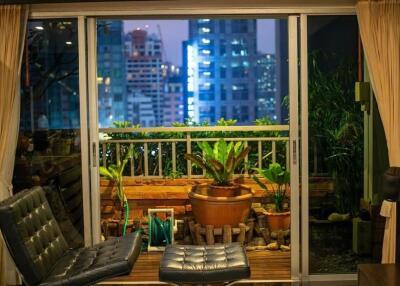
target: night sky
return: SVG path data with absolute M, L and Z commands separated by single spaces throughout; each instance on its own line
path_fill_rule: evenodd
M 160 25 L 163 41 L 167 56 L 164 60 L 167 60 L 175 64 L 182 65 L 182 42 L 188 38 L 188 20 L 125 20 L 124 25 L 125 33 L 138 28 L 147 29 L 150 33 L 154 33 L 158 35 L 157 25 Z M 275 25 L 275 20 L 271 19 L 264 19 L 260 20 L 257 20 L 257 40 L 258 50 L 263 53 L 275 53 L 275 33 L 274 29 Z

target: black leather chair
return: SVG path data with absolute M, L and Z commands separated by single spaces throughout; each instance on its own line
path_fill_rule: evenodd
M 42 285 L 40 286 L 72 285 L 76 286 L 83 285 L 92 285 L 105 279 L 130 273 L 141 249 L 141 236 L 138 232 L 122 237 L 109 240 L 91 247 L 70 249 L 50 208 L 44 192 L 41 188 L 36 187 L 32 189 L 23 191 L 0 203 L 0 228 L 10 253 L 23 279 L 25 285 L 29 286 Z
M 225 283 L 228 285 L 235 283 L 239 280 L 250 278 L 250 267 L 244 247 L 238 243 L 232 243 L 230 244 L 225 244 L 205 246 L 191 245 L 168 245 L 165 250 L 159 269 L 159 277 L 160 281 L 170 283 L 177 285 L 186 284 L 202 284 Z

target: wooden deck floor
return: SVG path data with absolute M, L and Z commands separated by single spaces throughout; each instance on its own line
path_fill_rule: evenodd
M 272 251 L 249 251 L 248 254 L 251 270 L 251 280 L 285 280 L 290 279 L 290 252 Z M 142 253 L 139 257 L 130 275 L 118 277 L 100 284 L 116 285 L 133 283 L 131 284 L 149 285 L 149 282 L 158 282 L 158 269 L 162 253 L 156 252 L 152 252 L 148 253 Z

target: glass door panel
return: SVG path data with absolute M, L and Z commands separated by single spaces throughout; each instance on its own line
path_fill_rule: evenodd
M 275 254 L 287 262 L 278 276 L 268 276 L 262 271 L 252 279 L 290 279 L 292 273 L 298 274 L 299 268 L 298 255 L 299 225 L 297 220 L 294 229 L 290 230 L 291 224 L 287 216 L 285 229 L 271 230 L 272 237 L 262 236 L 259 226 L 270 230 L 266 213 L 276 211 L 272 187 L 266 193 L 253 181 L 254 167 L 268 168 L 271 163 L 278 163 L 292 174 L 291 187 L 283 201 L 283 207 L 295 221 L 298 216 L 298 158 L 291 160 L 292 155 L 298 151 L 297 104 L 297 17 L 282 18 L 278 19 L 230 18 L 164 20 L 156 19 L 138 20 L 96 19 L 95 36 L 89 35 L 89 41 L 96 37 L 96 47 L 89 47 L 89 58 L 96 59 L 97 75 L 89 81 L 97 83 L 96 101 L 98 118 L 94 127 L 99 130 L 97 155 L 95 165 L 108 168 L 124 158 L 131 147 L 136 155 L 127 157 L 126 165 L 123 171 L 125 190 L 129 205 L 127 232 L 141 229 L 150 237 L 150 210 L 156 208 L 173 208 L 177 226 L 174 241 L 180 243 L 194 243 L 187 231 L 182 233 L 182 228 L 188 218 L 193 217 L 189 200 L 184 196 L 195 180 L 206 180 L 205 172 L 184 159 L 184 153 L 201 153 L 196 142 L 204 140 L 212 145 L 221 137 L 229 141 L 242 141 L 251 148 L 251 152 L 242 165 L 235 170 L 238 178 L 256 189 L 255 201 L 262 212 L 252 217 L 258 229 L 247 243 L 249 249 L 261 249 L 265 259 L 258 260 L 263 269 L 266 263 L 276 264 L 266 257 L 272 253 L 265 248 L 278 248 Z M 115 185 L 103 176 L 99 178 L 99 210 L 98 225 L 103 239 L 123 235 L 126 210 L 121 208 L 117 198 Z M 215 235 L 215 240 L 222 243 L 222 235 Z M 199 131 L 187 130 L 195 126 Z M 294 106 L 289 117 L 289 106 Z M 294 273 L 289 266 L 295 264 Z M 295 251 L 295 256 L 291 256 L 290 250 Z M 232 240 L 239 239 L 235 233 Z M 289 80 L 294 83 L 289 89 Z M 212 132 L 209 128 L 219 129 Z M 294 210 L 291 204 L 297 204 Z M 258 252 L 248 252 L 254 255 Z
M 354 86 L 359 77 L 358 60 L 358 28 L 356 16 L 307 16 L 308 64 L 308 149 L 309 171 L 308 194 L 309 270 L 309 274 L 337 274 L 356 273 L 358 263 L 377 262 L 373 249 L 373 239 L 372 228 L 374 224 L 367 205 L 372 199 L 364 191 L 364 147 L 364 115 L 360 103 L 355 101 Z
M 45 19 L 28 21 L 26 47 L 23 61 L 21 83 L 21 105 L 20 126 L 13 181 L 14 193 L 35 186 L 43 187 L 53 212 L 68 243 L 71 248 L 83 246 L 84 240 L 81 165 L 80 106 L 79 93 L 78 34 L 78 24 L 76 19 Z

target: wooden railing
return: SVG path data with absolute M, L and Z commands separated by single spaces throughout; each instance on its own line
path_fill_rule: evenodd
M 201 141 L 215 142 L 222 138 L 229 142 L 236 142 L 240 141 L 247 145 L 251 146 L 251 151 L 245 160 L 240 174 L 248 174 L 251 167 L 267 167 L 268 163 L 278 161 L 289 170 L 289 139 L 288 135 L 289 125 L 266 125 L 264 126 L 215 126 L 193 127 L 166 127 L 144 128 L 106 128 L 100 129 L 100 165 L 105 166 L 116 163 L 128 146 L 133 146 L 142 155 L 138 158 L 130 158 L 125 175 L 133 177 L 163 178 L 175 173 L 184 178 L 198 178 L 206 176 L 204 170 L 196 173 L 190 161 L 185 162 L 185 168 L 177 168 L 178 162 L 182 167 L 183 153 L 200 152 L 194 144 Z M 103 138 L 106 133 L 109 138 Z M 170 164 L 166 167 L 166 161 Z

